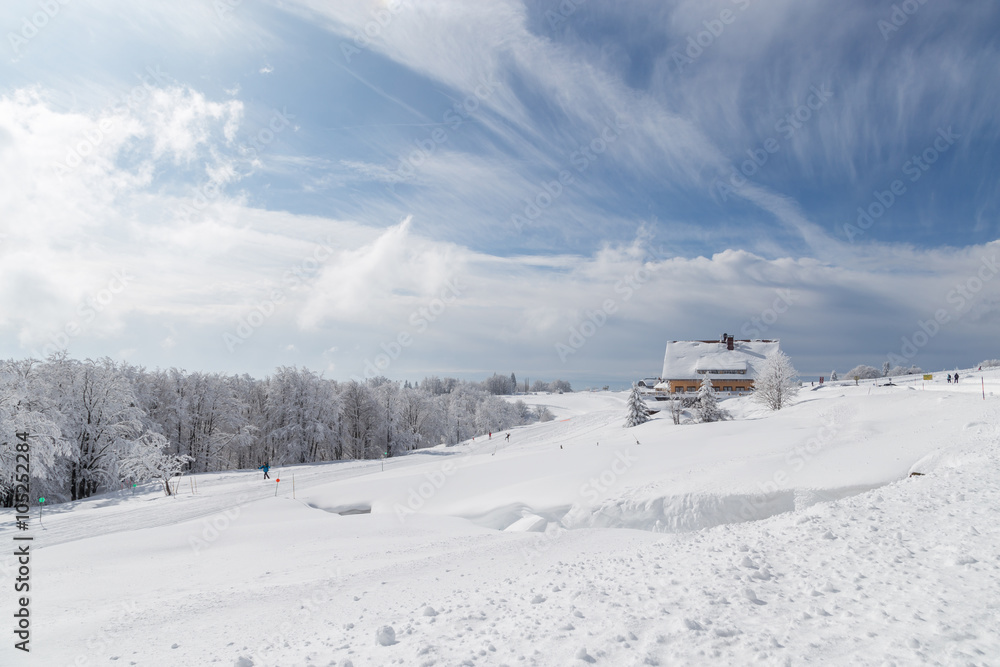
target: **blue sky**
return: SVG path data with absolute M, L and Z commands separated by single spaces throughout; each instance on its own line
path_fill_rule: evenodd
M 0 348 L 5 357 L 39 356 L 64 346 L 76 357 L 110 356 L 146 365 L 265 374 L 278 365 L 304 365 L 341 380 L 376 370 L 399 380 L 434 373 L 474 377 L 498 371 L 603 384 L 657 374 L 666 339 L 715 338 L 724 331 L 747 337 L 778 337 L 801 372 L 814 376 L 891 358 L 938 371 L 998 356 L 998 211 L 999 10 L 995 3 L 783 2 L 410 1 L 153 2 L 4 2 L 0 51 Z

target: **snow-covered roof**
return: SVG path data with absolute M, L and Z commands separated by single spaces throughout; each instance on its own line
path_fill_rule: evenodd
M 715 341 L 669 341 L 666 346 L 662 375 L 663 380 L 682 379 L 696 379 L 706 376 L 724 375 L 744 379 L 753 379 L 756 375 L 756 369 L 768 354 L 779 350 L 779 340 L 734 340 L 734 350 L 727 350 L 727 344 Z
M 699 357 L 695 367 L 696 370 L 702 372 L 709 372 L 717 370 L 738 371 L 746 371 L 749 367 L 746 359 L 733 358 L 726 349 L 725 354 L 712 353 Z

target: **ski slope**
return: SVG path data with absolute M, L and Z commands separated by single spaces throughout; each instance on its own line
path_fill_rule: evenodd
M 167 498 L 154 486 L 46 509 L 43 528 L 32 520 L 32 655 L 13 650 L 11 639 L 0 650 L 1 665 L 355 665 L 992 664 L 1000 653 L 1000 449 L 1000 371 L 963 371 L 961 385 L 896 378 L 894 388 L 844 382 L 803 388 L 795 405 L 773 414 L 741 398 L 723 402 L 737 419 L 723 423 L 674 425 L 667 414 L 636 428 L 622 429 L 626 394 L 601 392 L 519 397 L 550 408 L 556 420 L 468 441 L 382 462 L 338 462 L 271 470 L 280 484 L 249 470 L 180 479 L 179 496 Z M 16 568 L 10 556 L 0 560 L 1 587 L 10 592 Z M 0 538 L 11 544 L 13 517 L 4 509 Z

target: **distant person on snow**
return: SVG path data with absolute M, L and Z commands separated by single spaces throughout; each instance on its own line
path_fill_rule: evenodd
M 952 378 L 951 374 L 948 374 L 947 378 L 947 382 L 951 384 Z
M 510 437 L 510 433 L 507 433 L 505 438 L 506 442 L 509 442 Z
M 258 469 L 262 470 L 264 474 L 264 479 L 269 479 L 268 471 L 269 471 L 270 466 L 266 463 L 261 466 Z
M 954 375 L 954 382 L 956 385 L 959 381 L 959 374 L 956 372 Z
M 491 439 L 492 435 L 491 431 L 490 430 L 488 439 Z

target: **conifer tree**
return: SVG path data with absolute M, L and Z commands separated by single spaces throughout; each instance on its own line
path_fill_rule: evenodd
M 629 396 L 627 405 L 628 411 L 625 426 L 627 428 L 633 427 L 649 421 L 645 404 L 639 392 L 638 386 L 634 382 Z
M 698 393 L 699 413 L 699 421 L 705 423 L 725 420 L 728 416 L 724 410 L 719 407 L 717 398 L 713 389 L 711 380 L 707 375 L 702 381 Z

